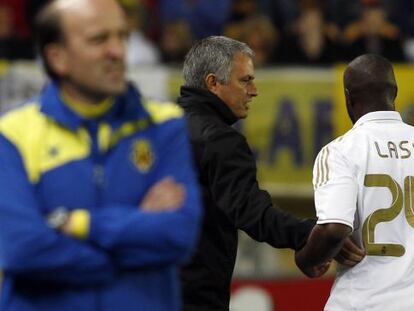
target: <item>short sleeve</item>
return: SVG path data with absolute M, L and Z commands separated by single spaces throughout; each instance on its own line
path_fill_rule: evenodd
M 354 218 L 357 206 L 357 197 L 358 189 L 357 180 L 354 167 L 341 151 L 340 147 L 334 144 L 329 144 L 322 149 L 316 158 L 313 170 L 313 182 L 315 193 L 314 198 L 318 224 L 333 223 L 339 223 L 347 225 L 353 229 Z

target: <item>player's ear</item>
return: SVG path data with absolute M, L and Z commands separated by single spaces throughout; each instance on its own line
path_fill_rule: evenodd
M 346 88 L 345 87 L 345 92 L 346 108 L 349 116 L 352 122 L 355 123 L 357 119 L 356 115 L 357 113 L 355 110 L 359 107 L 355 107 L 355 103 L 353 99 L 350 91 Z
M 353 102 L 352 97 L 350 92 L 346 87 L 345 90 L 345 95 L 346 105 L 349 107 L 353 107 Z

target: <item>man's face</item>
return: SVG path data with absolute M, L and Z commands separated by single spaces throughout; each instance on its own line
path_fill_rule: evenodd
M 127 26 L 121 8 L 112 0 L 73 0 L 66 10 L 62 10 L 62 24 L 64 36 L 64 41 L 59 46 L 60 60 L 58 73 L 61 77 L 62 87 L 66 87 L 68 91 L 90 99 L 99 99 L 121 93 L 126 89 L 125 70 L 125 57 L 126 41 L 128 34 Z
M 240 119 L 243 119 L 247 117 L 250 104 L 253 97 L 257 96 L 257 90 L 254 81 L 254 68 L 252 60 L 249 56 L 241 53 L 236 53 L 233 59 L 232 68 L 229 80 L 227 84 L 221 84 L 219 81 L 213 91 L 219 98 L 223 100 L 232 111 L 235 116 Z

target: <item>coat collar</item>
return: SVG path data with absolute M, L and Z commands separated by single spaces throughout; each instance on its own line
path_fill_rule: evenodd
M 40 95 L 41 109 L 42 112 L 64 126 L 76 131 L 83 123 L 90 121 L 77 114 L 68 107 L 61 98 L 57 82 L 53 81 L 44 87 Z M 143 108 L 141 96 L 137 89 L 132 84 L 128 84 L 127 90 L 121 95 L 115 97 L 113 105 L 109 111 L 99 119 L 109 122 L 117 128 L 118 123 L 141 118 L 150 118 L 148 112 Z
M 231 125 L 238 121 L 238 119 L 233 113 L 226 103 L 213 93 L 207 90 L 196 88 L 182 86 L 180 91 L 180 95 L 178 102 L 183 108 L 200 106 L 200 108 L 207 108 L 212 111 L 222 119 L 227 124 Z

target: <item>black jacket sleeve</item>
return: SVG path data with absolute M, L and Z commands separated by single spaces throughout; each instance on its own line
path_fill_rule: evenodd
M 257 180 L 257 171 L 254 157 L 244 137 L 236 131 L 228 131 L 217 136 L 207 142 L 202 162 L 202 170 L 206 173 L 211 194 L 215 203 L 225 213 L 236 228 L 244 231 L 255 240 L 268 243 L 276 248 L 291 248 L 297 251 L 304 245 L 315 222 L 310 220 L 301 220 L 273 206 L 271 198 L 267 192 L 260 189 Z

